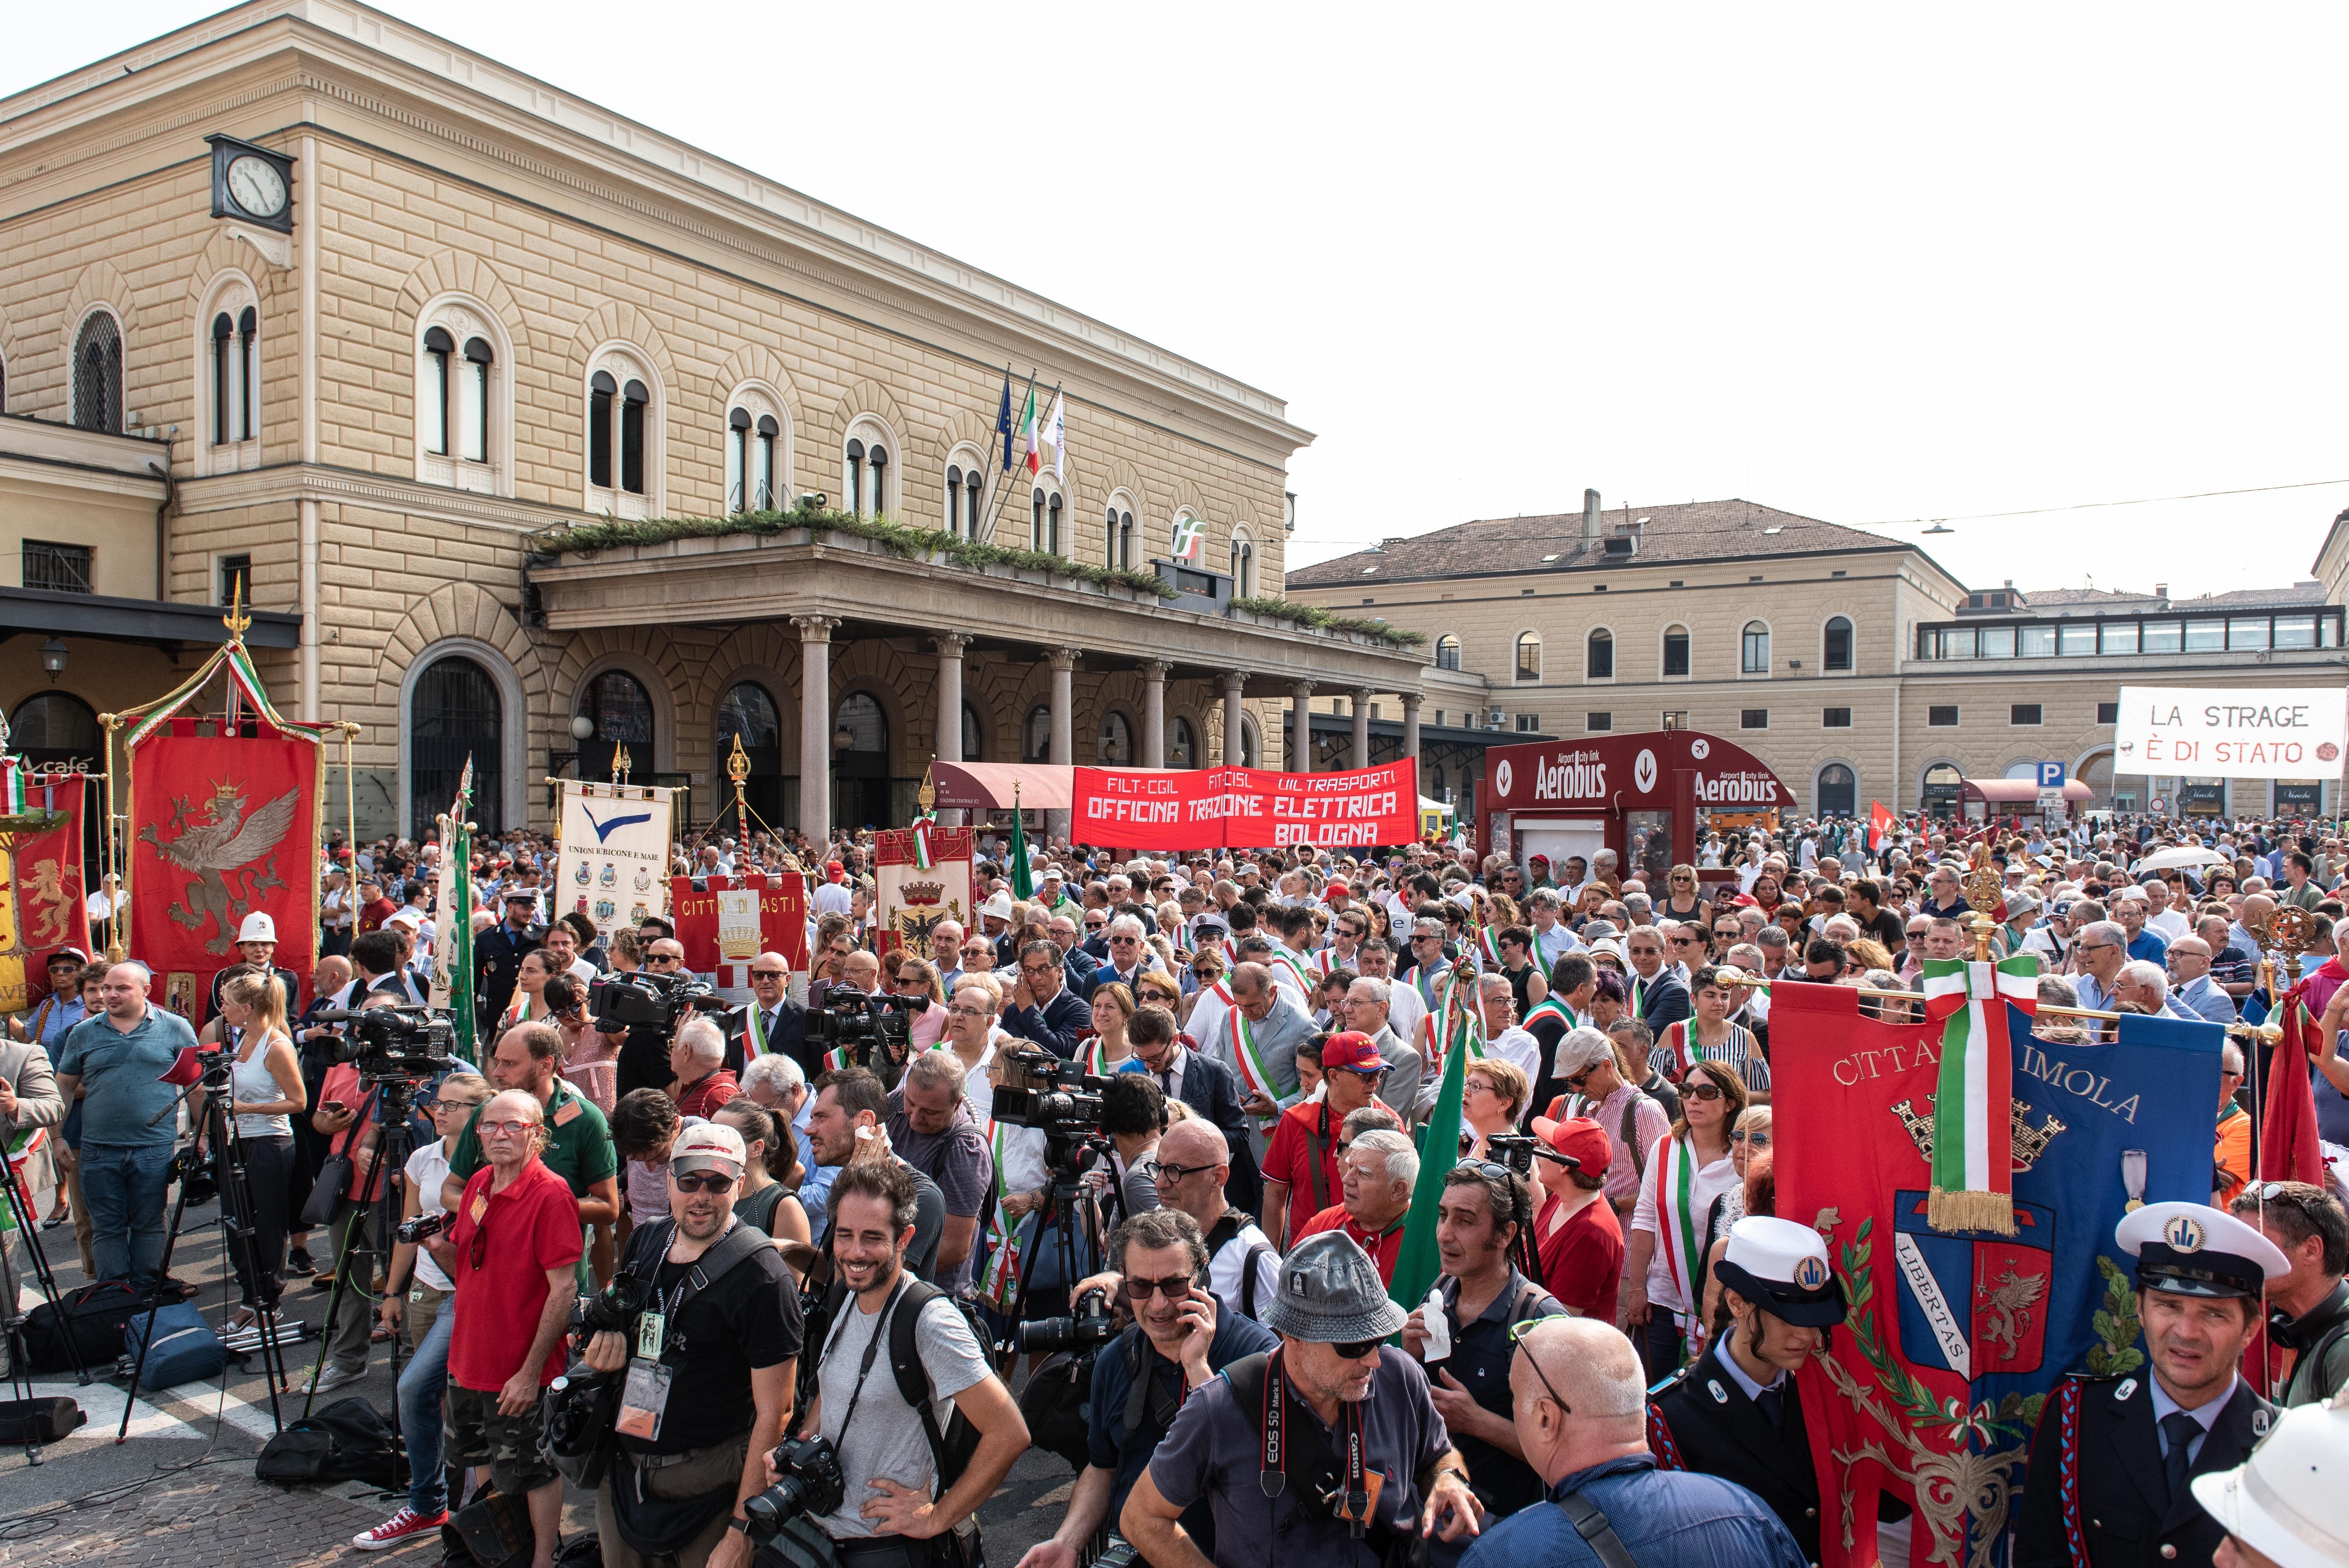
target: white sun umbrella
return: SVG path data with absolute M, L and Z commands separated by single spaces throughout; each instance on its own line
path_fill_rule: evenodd
M 2159 851 L 2138 861 L 2134 869 L 2137 873 L 2182 868 L 2231 863 L 2231 857 L 2217 851 L 2195 846 L 2181 846 Z

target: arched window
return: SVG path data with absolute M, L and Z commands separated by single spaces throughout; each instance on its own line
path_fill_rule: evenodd
M 1022 732 L 1022 760 L 1030 763 L 1045 763 L 1050 761 L 1051 717 L 1049 707 L 1039 704 L 1030 710 Z
M 959 446 L 951 455 L 947 472 L 945 526 L 947 531 L 971 540 L 979 539 L 982 530 L 982 514 L 989 489 L 988 475 L 976 449 Z
M 1612 678 L 1614 672 L 1614 654 L 1611 632 L 1604 628 L 1591 630 L 1588 636 L 1586 649 L 1586 678 L 1595 680 Z
M 1438 638 L 1435 648 L 1435 667 L 1444 670 L 1458 671 L 1461 666 L 1461 645 L 1458 636 L 1444 633 Z
M 654 400 L 651 372 L 636 354 L 626 348 L 606 348 L 595 355 L 587 389 L 587 507 L 630 518 L 650 515 L 650 480 L 656 469 L 651 418 Z
M 887 441 L 872 420 L 857 420 L 843 448 L 843 491 L 848 511 L 856 516 L 880 517 L 887 511 L 890 455 Z
M 410 697 L 410 836 L 419 841 L 436 828 L 436 814 L 448 810 L 468 760 L 472 764 L 474 820 L 484 834 L 502 833 L 502 701 L 492 673 L 471 658 L 453 655 L 435 660 L 415 682 Z M 650 770 L 648 756 L 637 765 Z
M 1537 632 L 1526 631 L 1516 641 L 1515 679 L 1521 681 L 1539 681 L 1541 677 L 1541 639 Z
M 1187 717 L 1178 715 L 1168 718 L 1165 749 L 1165 766 L 1172 768 L 1194 768 L 1197 766 L 1197 750 L 1195 732 Z
M 212 325 L 212 441 L 216 447 L 248 440 L 257 434 L 258 380 L 257 313 L 250 304 L 235 314 L 224 309 L 215 315 Z
M 1815 799 L 1817 816 L 1856 816 L 1857 779 L 1851 769 L 1840 763 L 1831 763 L 1822 768 L 1817 776 Z
M 484 337 L 469 337 L 463 346 L 463 363 L 460 377 L 458 426 L 460 456 L 467 461 L 487 465 L 491 459 L 490 421 L 492 402 L 490 383 L 495 351 Z
M 1056 488 L 1041 486 L 1031 489 L 1031 551 L 1057 556 L 1061 554 L 1063 499 Z
M 1112 569 L 1132 570 L 1135 563 L 1135 520 L 1132 497 L 1123 489 L 1111 493 L 1105 507 L 1105 563 Z
M 1691 672 L 1691 639 L 1688 628 L 1682 625 L 1672 625 L 1663 632 L 1661 656 L 1661 676 L 1668 678 L 1688 676 Z
M 1261 766 L 1262 749 L 1260 736 L 1254 716 L 1244 712 L 1241 722 L 1241 740 L 1242 753 L 1239 765 L 1249 768 L 1256 768 Z
M 980 760 L 983 756 L 981 731 L 978 712 L 974 705 L 967 700 L 962 705 L 960 760 Z
M 1235 529 L 1230 546 L 1230 573 L 1233 578 L 1233 596 L 1240 598 L 1255 597 L 1257 591 L 1254 542 L 1244 530 Z
M 512 387 L 498 368 L 509 345 L 502 325 L 479 302 L 458 295 L 432 301 L 419 315 L 415 367 L 417 476 L 422 481 L 481 494 L 511 493 L 510 443 L 505 438 L 512 418 Z
M 1838 615 L 1828 619 L 1823 633 L 1822 666 L 1828 671 L 1850 671 L 1854 666 L 1853 625 L 1850 619 Z
M 73 424 L 84 429 L 120 433 L 124 427 L 122 346 L 119 323 L 110 313 L 102 310 L 92 313 L 83 323 L 77 335 L 73 363 Z
M 592 488 L 608 489 L 612 486 L 613 405 L 618 392 L 617 381 L 608 371 L 597 370 L 591 378 L 587 416 L 589 482 Z
M 1770 634 L 1767 625 L 1759 620 L 1745 623 L 1742 634 L 1741 673 L 1750 675 L 1770 673 Z
M 714 736 L 716 755 L 714 779 L 726 779 L 725 766 L 739 736 L 750 769 L 743 786 L 746 802 L 757 818 L 771 823 L 778 822 L 781 812 L 781 727 L 775 701 L 764 686 L 743 681 L 730 687 L 718 706 Z M 730 805 L 721 784 L 718 806 Z M 739 823 L 741 830 L 755 830 L 755 822 Z
M 1097 739 L 1097 761 L 1103 766 L 1131 766 L 1134 760 L 1131 724 L 1123 713 L 1113 709 L 1103 713 Z
M 887 719 L 876 698 L 865 692 L 854 692 L 843 698 L 835 713 L 833 741 L 835 751 L 866 754 L 885 754 L 889 748 Z
M 11 751 L 21 752 L 35 763 L 68 760 L 77 757 L 95 763 L 103 758 L 97 716 L 88 704 L 67 692 L 46 691 L 30 696 L 16 707 L 8 722 Z
M 1961 813 L 1963 775 L 1954 763 L 1941 762 L 1930 766 L 1923 775 L 1920 808 L 1929 815 L 1953 817 Z
M 780 506 L 776 480 L 780 423 L 772 414 L 756 413 L 738 405 L 730 410 L 727 446 L 727 480 L 730 512 L 773 511 Z
M 452 380 L 450 368 L 456 345 L 449 330 L 436 325 L 423 334 L 423 351 L 429 369 L 425 383 L 419 389 L 419 407 L 425 451 L 445 457 L 450 450 Z
M 580 692 L 575 712 L 590 720 L 594 727 L 589 738 L 578 743 L 580 778 L 598 780 L 609 778 L 616 748 L 624 744 L 630 748 L 631 777 L 654 771 L 655 719 L 651 700 L 643 685 L 632 675 L 623 670 L 608 670 L 594 677 Z

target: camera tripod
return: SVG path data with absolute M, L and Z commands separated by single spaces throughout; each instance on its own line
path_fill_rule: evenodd
M 274 1282 L 264 1277 L 257 1250 L 252 1184 L 236 1119 L 231 1112 L 230 1064 L 225 1047 L 200 1053 L 201 1076 L 147 1123 L 151 1127 L 174 1115 L 181 1103 L 202 1092 L 198 1145 L 173 1156 L 180 1184 L 167 1228 L 163 1253 L 145 1303 L 147 1327 L 134 1365 L 115 1442 L 126 1442 L 131 1412 L 157 1334 L 156 1315 L 183 1222 L 192 1179 L 202 1169 L 197 1148 L 210 1146 L 220 1159 L 222 1178 L 218 1196 L 218 1219 L 228 1254 L 243 1262 L 243 1276 L 253 1288 L 259 1341 L 274 1428 L 282 1432 L 284 1424 L 279 1395 L 285 1373 L 278 1336 L 278 1300 Z
M 50 1306 L 53 1316 L 67 1330 L 62 1335 L 80 1387 L 93 1380 L 69 1325 L 65 1325 L 58 1290 L 39 1236 L 39 1215 L 24 1187 L 15 1161 L 0 1155 L 0 1166 L 5 1166 L 5 1187 L 8 1214 L 17 1232 L 23 1236 L 40 1296 Z M 0 1280 L 9 1286 L 5 1322 L 12 1388 L 21 1401 L 31 1398 L 31 1380 L 22 1328 L 29 1314 L 21 1308 L 13 1266 L 0 1257 Z M 25 1446 L 28 1464 L 38 1466 L 44 1459 L 29 1420 Z
M 1098 1246 L 1106 1238 L 1098 1195 L 1091 1191 L 1083 1177 L 1096 1161 L 1115 1147 L 1106 1137 L 1094 1136 L 1073 1141 L 1061 1150 L 1048 1145 L 1048 1166 L 1052 1180 L 1046 1205 L 1039 1215 L 1034 1243 L 1020 1262 L 1014 1293 L 1005 1307 L 1006 1331 L 997 1348 L 999 1360 L 1018 1354 L 1019 1329 L 1036 1265 L 1043 1253 L 1046 1233 L 1050 1228 L 1062 1269 L 1062 1288 L 1071 1291 L 1082 1276 L 1079 1265 L 1082 1253 L 1077 1234 L 1079 1224 L 1084 1225 L 1086 1241 Z

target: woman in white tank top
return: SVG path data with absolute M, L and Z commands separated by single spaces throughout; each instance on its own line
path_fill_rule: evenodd
M 294 1158 L 291 1117 L 306 1108 L 306 1091 L 286 1024 L 288 1002 L 282 981 L 266 972 L 239 974 L 222 988 L 222 1038 L 234 1040 L 228 1089 L 237 1138 L 251 1189 L 253 1237 L 250 1246 L 231 1248 L 243 1303 L 237 1322 L 250 1322 L 257 1305 L 275 1302 L 282 1285 Z M 233 1190 L 222 1171 L 221 1185 L 224 1202 Z

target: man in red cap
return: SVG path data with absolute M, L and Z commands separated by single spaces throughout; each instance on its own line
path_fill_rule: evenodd
M 1289 1108 L 1278 1122 L 1263 1167 L 1264 1183 L 1260 1216 L 1267 1236 L 1293 1245 L 1317 1214 L 1340 1201 L 1344 1181 L 1336 1148 L 1346 1115 L 1371 1103 L 1388 1067 L 1370 1035 L 1350 1030 L 1330 1037 L 1323 1046 L 1323 1097 Z
M 1626 1248 L 1619 1221 L 1602 1193 L 1612 1151 L 1606 1130 L 1588 1117 L 1557 1121 L 1537 1116 L 1531 1127 L 1547 1147 L 1537 1150 L 1539 1179 L 1546 1194 L 1534 1228 L 1545 1288 L 1578 1313 L 1612 1323 Z

